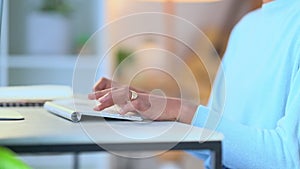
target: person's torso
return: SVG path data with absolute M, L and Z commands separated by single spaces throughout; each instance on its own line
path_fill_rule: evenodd
M 226 90 L 224 115 L 232 120 L 241 122 L 246 125 L 250 125 L 265 128 L 273 128 L 279 119 L 284 115 L 286 102 L 293 77 L 296 73 L 299 67 L 300 29 L 300 8 L 296 8 L 286 2 L 278 1 L 280 2 L 273 2 L 254 12 L 245 17 L 236 27 L 232 34 L 228 49 L 223 59 L 225 78 Z M 299 6 L 300 3 L 294 3 Z

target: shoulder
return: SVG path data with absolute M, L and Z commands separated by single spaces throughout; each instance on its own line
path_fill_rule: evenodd
M 252 30 L 253 27 L 257 27 L 259 23 L 260 22 L 256 22 L 261 18 L 261 8 L 254 10 L 248 13 L 241 18 L 233 28 L 231 32 L 231 38 L 236 39 L 236 38 L 239 39 L 247 32 L 250 30 Z
M 288 9 L 287 8 L 286 23 L 287 30 L 286 32 L 288 35 L 289 33 L 292 40 L 293 40 L 294 44 L 295 51 L 299 59 L 300 59 L 300 47 L 299 49 L 300 43 L 300 1 L 298 0 L 294 0 L 290 5 Z
M 294 22 L 292 23 L 299 25 L 300 23 L 300 1 L 296 0 L 295 0 L 290 4 L 289 4 L 285 10 L 286 16 L 288 18 Z
M 253 24 L 257 24 L 257 19 L 261 17 L 260 14 L 261 16 L 261 9 L 257 9 L 255 10 L 250 12 L 243 16 L 240 21 L 236 24 L 233 30 L 235 31 L 236 29 L 240 29 L 246 27 L 247 27 Z
M 240 44 L 241 39 L 243 41 L 248 32 L 254 27 L 258 24 L 257 21 L 260 17 L 260 9 L 258 9 L 248 13 L 241 18 L 233 28 L 230 34 L 229 40 L 228 44 L 227 49 L 231 47 L 232 46 L 234 46 L 235 49 L 238 44 Z
M 300 14 L 300 1 L 299 0 L 295 0 L 293 1 L 292 1 L 290 5 L 290 9 L 292 13 L 299 16 Z

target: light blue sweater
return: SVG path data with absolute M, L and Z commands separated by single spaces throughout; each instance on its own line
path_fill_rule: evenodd
M 213 91 L 210 99 L 210 103 L 207 107 L 199 106 L 193 120 L 192 125 L 211 128 L 223 133 L 225 137 L 223 141 L 223 161 L 224 165 L 230 168 L 251 169 L 300 169 L 300 150 L 299 146 L 300 132 L 300 59 L 300 0 L 277 0 L 266 4 L 262 8 L 248 14 L 238 23 L 232 32 L 222 66 L 223 65 L 224 77 L 220 72 L 216 80 Z M 225 86 L 222 85 L 224 81 Z

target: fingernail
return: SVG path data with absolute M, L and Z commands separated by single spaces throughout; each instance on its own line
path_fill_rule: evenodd
M 125 115 L 126 113 L 127 112 L 120 110 L 122 111 L 119 111 L 120 116 L 121 115 Z
M 94 99 L 94 97 L 95 99 L 94 94 L 88 94 L 88 98 L 90 99 Z
M 93 108 L 95 111 L 100 111 L 101 109 L 97 106 Z
M 99 102 L 102 103 L 106 101 L 107 99 L 108 93 L 98 99 Z
M 105 98 L 103 97 L 102 97 L 97 100 L 101 103 L 100 104 L 104 102 Z

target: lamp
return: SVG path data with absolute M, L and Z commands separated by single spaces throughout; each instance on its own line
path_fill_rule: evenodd
M 161 2 L 165 2 L 169 1 L 176 2 L 184 2 L 182 3 L 186 2 L 188 3 L 197 2 L 208 2 L 221 1 L 219 0 L 139 0 L 142 1 L 146 1 Z
M 141 1 L 158 2 L 164 3 L 164 12 L 168 13 L 169 14 L 175 14 L 174 2 L 175 3 L 199 3 L 203 2 L 201 3 L 208 2 L 216 2 L 221 0 L 138 0 Z
M 222 0 L 140 0 L 138 1 L 153 2 L 157 2 L 164 3 L 163 6 L 163 12 L 170 15 L 174 15 L 176 14 L 175 3 L 202 3 L 217 2 Z M 165 21 L 166 23 L 166 31 L 168 32 L 172 32 L 174 27 L 174 25 L 171 20 L 167 18 Z M 169 42 L 166 43 L 166 48 L 171 51 L 174 51 L 174 47 L 173 43 Z

